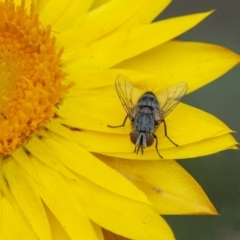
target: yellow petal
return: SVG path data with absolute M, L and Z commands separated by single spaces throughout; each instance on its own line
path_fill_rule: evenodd
M 49 220 L 49 223 L 51 227 L 52 239 L 55 240 L 71 240 L 69 236 L 63 228 L 56 217 L 53 214 L 45 204 L 45 210 Z M 98 240 L 104 240 L 102 233 L 101 227 L 96 224 L 92 222 L 91 222 L 93 227 L 94 227 L 96 234 L 97 234 Z
M 199 156 L 203 156 L 219 152 L 224 150 L 231 149 L 239 149 L 235 146 L 238 144 L 234 138 L 230 134 L 226 134 L 218 137 L 208 139 L 198 142 L 190 144 L 183 146 L 168 148 L 164 149 L 158 148 L 160 153 L 164 159 L 177 159 L 194 158 Z M 126 159 L 149 160 L 159 160 L 160 158 L 156 151 L 157 150 L 153 147 L 146 148 L 143 155 L 137 155 L 133 152 L 134 150 L 134 145 L 132 145 L 132 149 L 127 152 L 122 152 L 124 147 L 126 151 L 125 142 L 119 152 L 103 152 L 104 155 L 113 156 Z M 128 139 L 120 139 L 123 141 L 117 141 L 118 139 L 116 138 L 116 144 L 122 143 Z
M 141 11 L 137 14 L 133 15 L 131 19 L 127 23 L 123 24 L 124 28 L 132 26 L 136 26 L 140 24 L 143 24 L 152 22 L 154 19 L 156 17 L 164 10 L 171 1 L 172 0 L 160 0 L 162 1 L 156 0 L 147 0 L 149 1 L 145 1 L 145 5 L 142 7 L 142 11 Z M 91 7 L 91 10 L 99 7 L 108 2 L 110 1 L 108 0 L 95 0 Z M 139 2 L 141 1 L 136 1 Z M 122 25 L 121 28 L 122 30 Z
M 107 3 L 92 11 L 86 16 L 84 20 L 78 28 L 72 30 L 62 34 L 58 38 L 60 42 L 66 42 L 68 46 L 72 46 L 73 42 L 79 45 L 80 42 L 91 42 L 102 37 L 116 29 L 119 31 L 118 27 L 129 28 L 136 25 L 136 21 L 140 18 L 143 22 L 143 23 L 147 22 L 151 19 L 152 20 L 153 16 L 159 14 L 159 10 L 160 10 L 166 6 L 166 0 L 162 1 L 152 1 L 154 2 L 158 2 L 158 4 L 152 5 L 149 12 L 146 9 L 146 5 L 151 6 L 152 0 L 150 2 L 145 0 L 114 0 Z M 65 47 L 66 44 L 62 43 Z M 111 19 L 111 21 L 108 20 Z
M 125 23 L 119 27 L 116 31 L 131 29 L 131 28 L 143 25 L 151 22 L 168 6 L 171 1 L 172 0 L 160 0 L 162 1 L 156 0 L 149 0 L 144 2 L 146 3 L 143 5 L 141 10 Z
M 43 140 L 39 139 L 35 136 L 30 139 L 29 142 L 24 145 L 24 146 L 32 155 L 45 164 L 49 166 L 70 178 L 74 178 L 73 174 L 64 166 L 59 162 L 59 161 L 47 147 L 42 141 Z
M 177 158 L 174 156 L 178 156 L 178 159 L 188 158 L 192 158 L 200 156 L 203 156 L 216 153 L 224 150 L 233 149 L 238 149 L 237 146 L 238 144 L 234 138 L 230 134 L 226 134 L 224 135 L 207 139 L 202 141 L 182 146 L 166 149 L 162 151 L 166 159 L 172 159 Z M 149 152 L 150 158 L 155 155 L 157 154 L 153 152 L 152 150 L 150 154 Z
M 183 81 L 188 83 L 188 93 L 189 93 L 199 88 L 216 79 L 228 71 L 237 64 L 239 63 L 240 59 L 239 55 L 224 47 L 215 45 L 195 42 L 170 41 L 155 48 L 135 57 L 125 61 L 116 66 L 116 68 L 133 70 L 149 74 L 149 73 L 157 75 L 156 78 L 161 83 L 163 88 L 177 83 Z M 146 79 L 145 83 L 151 85 L 151 81 L 158 81 L 153 79 Z
M 81 47 L 77 41 L 79 47 L 78 50 L 72 58 L 77 60 L 80 68 L 108 68 L 113 66 L 125 60 L 140 54 L 159 45 L 172 39 L 193 27 L 209 15 L 212 12 L 207 12 L 205 13 L 201 13 L 189 15 L 187 16 L 177 17 L 154 23 L 135 28 L 131 30 L 127 31 L 123 31 L 106 37 L 96 42 L 87 43 L 82 46 Z M 69 42 L 69 38 L 64 41 L 64 45 L 68 46 L 69 43 L 71 48 L 74 46 Z
M 86 149 L 91 152 L 95 152 L 110 156 L 112 156 L 129 159 L 148 160 L 158 160 L 159 156 L 156 151 L 155 145 L 148 147 L 144 150 L 145 154 L 141 155 L 142 154 L 136 155 L 134 152 L 134 145 L 131 143 L 128 135 L 116 134 L 115 135 L 103 133 L 88 131 L 83 131 L 79 133 L 75 133 L 72 137 L 68 134 L 64 135 L 64 137 L 71 137 L 73 140 L 74 139 Z M 210 138 L 197 142 L 185 145 L 181 145 L 177 147 L 170 143 L 168 139 L 159 140 L 158 148 L 162 156 L 166 159 L 171 159 L 192 158 L 198 156 L 202 156 L 211 154 L 228 149 L 236 149 L 237 142 L 235 140 L 230 134 L 227 134 L 216 137 Z M 167 146 L 163 149 L 162 145 Z
M 43 139 L 43 141 L 47 147 L 62 164 L 73 171 L 106 189 L 120 195 L 131 199 L 149 204 L 149 202 L 144 194 L 137 188 L 124 178 L 118 173 L 100 161 L 91 154 L 86 151 L 77 144 L 66 140 L 60 137 L 58 137 L 57 140 L 49 139 Z M 58 136 L 53 136 L 55 138 Z M 114 181 L 111 180 L 114 179 Z
M 57 114 L 61 117 L 58 121 L 65 124 L 82 129 L 86 129 L 117 134 L 126 134 L 125 138 L 129 138 L 129 134 L 132 130 L 130 120 L 127 121 L 124 127 L 116 128 L 110 128 L 106 126 L 110 125 L 117 126 L 122 124 L 126 114 L 117 96 L 118 95 L 107 88 L 100 90 L 100 89 L 88 91 L 84 94 L 83 93 L 78 97 L 70 97 L 65 99 Z M 180 145 L 184 145 L 204 140 L 204 139 L 211 138 L 232 132 L 227 126 L 214 116 L 210 114 L 185 104 L 180 103 L 166 119 L 168 135 L 172 140 Z M 164 135 L 164 125 L 160 123 L 160 127 L 156 130 L 156 134 L 159 139 L 162 148 L 172 147 L 172 145 Z M 94 140 L 90 144 L 96 144 Z M 96 145 L 101 147 L 102 143 Z M 81 132 L 80 134 L 85 134 L 85 132 Z M 79 108 L 82 104 L 83 107 Z
M 117 235 L 105 229 L 103 229 L 103 233 L 105 238 L 105 240 L 128 240 L 128 239 L 119 235 Z
M 83 0 L 85 1 L 74 0 L 68 1 L 70 0 L 62 0 L 60 5 L 58 0 L 52 0 L 50 1 L 37 1 L 36 8 L 37 12 L 40 13 L 40 19 L 44 26 L 51 25 L 52 25 L 54 31 L 59 31 L 61 32 L 67 29 L 72 27 L 76 27 L 83 19 L 83 18 L 90 7 L 92 2 L 92 0 Z
M 2 195 L 0 199 L 0 210 L 1 214 L 0 223 L 0 239 L 7 240 L 25 239 L 32 240 L 38 240 L 39 238 L 35 233 L 22 213 L 22 212 L 17 203 L 14 199 L 13 196 L 9 195 L 8 197 Z
M 51 240 L 51 234 L 50 229 L 46 215 L 43 207 L 42 202 L 39 196 L 31 185 L 31 183 L 24 172 L 23 172 L 18 164 L 12 159 L 2 167 L 3 176 L 9 184 L 10 190 L 28 221 L 31 226 L 34 230 L 40 239 L 47 240 Z
M 69 96 L 79 96 L 79 92 L 80 90 L 80 94 L 84 89 L 88 89 L 104 87 L 108 86 L 113 85 L 117 75 L 121 74 L 126 76 L 130 79 L 134 79 L 136 81 L 144 80 L 155 77 L 157 75 L 151 74 L 146 74 L 138 71 L 134 71 L 126 69 L 105 69 L 107 70 L 95 69 L 87 70 L 83 71 L 79 70 L 79 69 L 78 65 L 75 65 L 74 62 L 69 63 L 71 64 L 66 64 L 66 70 L 71 73 L 71 74 L 68 79 L 69 82 L 76 82 L 75 86 L 69 90 Z
M 97 237 L 93 228 L 81 205 L 74 196 L 61 175 L 56 171 L 52 169 L 40 162 L 36 158 L 31 158 L 34 164 L 38 173 L 38 174 L 35 178 L 37 189 L 43 200 L 58 220 L 71 239 L 75 240 L 84 239 L 87 235 L 89 240 L 97 240 Z
M 63 228 L 57 219 L 45 204 L 45 210 L 49 220 L 49 223 L 51 227 L 52 239 L 55 240 L 71 240 L 69 236 Z
M 20 147 L 20 148 L 17 149 L 11 154 L 14 159 L 23 170 L 28 174 L 34 178 L 34 177 L 37 173 L 33 164 L 29 156 L 24 149 Z
M 59 109 L 58 114 L 61 118 L 56 121 L 58 121 L 76 128 L 85 129 L 110 133 L 124 134 L 129 135 L 132 129 L 130 121 L 128 119 L 124 127 L 115 128 L 109 128 L 108 125 L 118 126 L 122 124 L 124 119 L 127 115 L 118 98 L 117 94 L 111 91 L 98 89 L 96 90 L 87 91 L 86 94 L 82 94 L 78 97 L 72 97 L 66 98 Z M 231 130 L 222 122 L 217 118 L 210 114 L 186 104 L 180 103 L 165 120 L 167 124 L 168 135 L 173 137 L 176 141 L 180 141 L 179 144 L 186 144 L 197 141 L 231 132 Z M 160 128 L 155 131 L 159 138 L 163 138 L 164 129 L 162 124 L 160 124 Z M 82 105 L 82 107 L 78 107 Z
M 82 183 L 78 182 L 76 184 L 72 181 L 68 179 L 68 183 L 72 190 L 85 207 L 84 208 L 91 219 L 101 226 L 117 234 L 133 239 L 145 240 L 174 239 L 174 237 L 171 230 L 163 219 L 154 211 L 150 205 L 149 205 L 131 200 L 112 193 L 82 178 Z M 107 213 L 107 217 L 104 213 Z
M 102 228 L 97 224 L 91 221 L 92 225 L 94 228 L 98 238 L 98 240 L 105 240 L 103 235 Z
M 175 161 L 168 160 L 156 161 L 131 161 L 122 159 L 99 156 L 102 160 L 125 176 L 145 193 L 156 208 L 159 214 L 216 214 L 216 210 L 211 203 L 198 183 Z
M 94 0 L 90 10 L 93 10 L 97 8 L 110 1 L 112 0 Z

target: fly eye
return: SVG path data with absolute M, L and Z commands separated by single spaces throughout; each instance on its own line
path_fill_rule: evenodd
M 148 147 L 152 145 L 154 141 L 154 138 L 152 134 L 146 134 L 146 142 Z
M 137 132 L 133 132 L 131 133 L 130 134 L 130 139 L 133 144 L 136 144 L 137 139 L 139 135 L 139 133 Z

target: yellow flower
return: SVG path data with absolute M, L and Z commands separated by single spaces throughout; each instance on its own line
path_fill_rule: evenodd
M 229 128 L 213 116 L 200 110 L 182 103 L 167 117 L 168 134 L 172 140 L 181 146 L 176 147 L 164 137 L 163 125 L 156 131 L 159 141 L 159 148 L 166 161 L 138 161 L 142 160 L 160 160 L 154 147 L 147 148 L 143 156 L 132 153 L 134 148 L 129 139 L 131 128 L 129 120 L 124 128 L 108 129 L 107 124 L 115 125 L 122 123 L 125 114 L 114 88 L 114 80 L 118 74 L 124 74 L 133 81 L 145 85 L 150 89 L 157 85 L 160 91 L 180 81 L 187 82 L 191 92 L 212 81 L 226 72 L 239 62 L 239 56 L 229 50 L 219 46 L 194 42 L 183 42 L 171 40 L 193 27 L 210 14 L 210 12 L 194 14 L 151 23 L 158 14 L 169 4 L 170 0 L 135 0 L 127 1 L 119 0 L 73 1 L 39 0 L 34 4 L 31 0 L 20 1 L 6 0 L 0 2 L 0 66 L 1 72 L 0 131 L 0 239 L 39 239 L 43 240 L 76 239 L 92 240 L 103 239 L 175 239 L 171 229 L 159 214 L 216 214 L 216 211 L 200 187 L 191 176 L 172 159 L 177 159 L 204 155 L 235 147 L 236 143 Z

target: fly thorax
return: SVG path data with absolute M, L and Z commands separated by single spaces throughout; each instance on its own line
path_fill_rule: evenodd
M 141 108 L 145 107 L 149 107 L 151 109 L 159 108 L 159 103 L 155 95 L 151 92 L 146 92 L 146 93 L 142 95 L 142 96 L 138 101 L 137 106 Z
M 154 129 L 155 122 L 154 118 L 152 114 L 149 114 L 144 112 L 142 113 L 137 114 L 134 120 L 133 129 L 135 131 L 149 133 L 153 133 L 155 128 Z

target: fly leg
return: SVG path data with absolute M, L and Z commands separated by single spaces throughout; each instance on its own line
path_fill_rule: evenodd
M 167 132 L 167 128 L 165 120 L 163 118 L 162 122 L 164 123 L 164 132 L 166 137 L 168 138 L 170 142 L 174 144 L 174 145 L 178 147 L 179 145 L 175 143 L 168 137 Z
M 158 139 L 156 135 L 154 133 L 153 135 L 156 141 L 155 147 L 157 152 L 160 157 L 160 158 L 164 158 L 160 155 L 158 148 Z
M 128 117 L 128 115 L 127 115 L 124 120 L 122 124 L 120 125 L 115 126 L 107 125 L 107 127 L 114 128 L 122 127 L 125 126 L 126 121 Z

